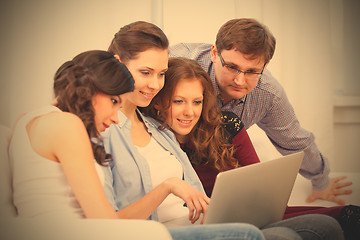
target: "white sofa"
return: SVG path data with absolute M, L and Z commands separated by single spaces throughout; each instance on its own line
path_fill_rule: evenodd
M 11 173 L 8 158 L 8 146 L 10 134 L 10 129 L 4 126 L 0 125 L 0 239 L 7 240 L 20 240 L 24 239 L 29 240 L 42 240 L 49 239 L 56 240 L 64 239 L 68 240 L 77 239 L 95 240 L 104 239 L 109 240 L 132 239 L 143 239 L 172 240 L 171 236 L 164 225 L 154 221 L 138 220 L 82 219 L 74 219 L 63 221 L 45 221 L 40 219 L 20 218 L 16 216 L 16 210 L 12 202 Z

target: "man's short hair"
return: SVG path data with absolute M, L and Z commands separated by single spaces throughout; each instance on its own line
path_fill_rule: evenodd
M 272 34 L 265 25 L 262 24 L 257 21 L 258 20 L 246 18 L 241 18 L 239 19 L 234 19 L 230 20 L 223 25 L 219 30 L 216 39 L 216 45 L 217 49 L 220 54 L 222 50 L 229 50 L 234 49 L 246 55 L 249 55 L 251 59 L 254 59 L 260 57 L 264 58 L 265 62 L 269 62 L 272 58 L 275 50 L 276 40 Z

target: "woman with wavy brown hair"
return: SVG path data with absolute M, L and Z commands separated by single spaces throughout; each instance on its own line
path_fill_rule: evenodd
M 119 122 L 116 114 L 122 103 L 123 94 L 133 90 L 134 86 L 134 80 L 125 65 L 121 63 L 109 52 L 95 50 L 81 53 L 71 60 L 64 63 L 57 71 L 54 78 L 54 90 L 55 98 L 52 104 L 27 113 L 20 117 L 15 126 L 9 149 L 9 153 L 12 166 L 13 186 L 13 199 L 19 215 L 25 217 L 66 218 L 70 217 L 115 218 L 116 214 L 106 197 L 104 190 L 104 173 L 111 158 L 105 151 L 99 134 L 112 124 Z M 91 191 L 88 190 L 91 185 Z
M 232 159 L 230 163 L 233 167 L 237 167 L 237 161 L 233 158 L 234 146 L 223 141 L 223 123 L 221 119 L 220 111 L 216 106 L 216 99 L 213 93 L 213 88 L 206 73 L 202 70 L 200 66 L 193 61 L 185 59 L 169 59 L 169 69 L 166 74 L 166 79 L 171 79 L 165 83 L 164 87 L 153 100 L 145 111 L 150 116 L 163 122 L 161 129 L 171 128 L 171 123 L 168 122 L 168 114 L 172 105 L 172 96 L 174 96 L 175 89 L 179 81 L 183 79 L 195 79 L 201 82 L 203 93 L 202 109 L 200 118 L 193 128 L 189 127 L 190 132 L 186 136 L 175 133 L 180 144 L 188 144 L 193 148 L 198 150 L 192 154 L 190 159 L 193 165 L 201 165 L 206 158 L 206 162 L 210 163 L 220 170 L 227 169 L 229 164 L 226 159 Z
M 221 112 L 217 105 L 217 101 L 211 81 L 208 75 L 196 61 L 184 58 L 169 58 L 169 68 L 166 73 L 165 84 L 163 88 L 155 97 L 147 108 L 141 109 L 144 113 L 162 122 L 161 129 L 167 128 L 172 130 L 180 143 L 182 148 L 187 154 L 201 181 L 208 196 L 211 196 L 212 190 L 216 175 L 221 171 L 258 162 L 260 162 L 243 125 L 235 115 L 229 112 Z M 193 82 L 197 81 L 201 83 L 196 90 L 198 90 L 198 95 L 203 95 L 201 103 L 193 102 L 188 103 L 183 99 L 176 99 L 176 88 L 180 82 L 186 79 Z M 172 109 L 181 105 L 185 108 L 193 104 L 192 110 L 201 105 L 201 112 L 199 112 L 198 121 L 194 121 L 189 125 L 179 125 L 178 122 L 170 121 L 176 116 L 170 116 Z M 187 91 L 195 91 L 192 85 Z M 189 115 L 187 119 L 192 119 Z

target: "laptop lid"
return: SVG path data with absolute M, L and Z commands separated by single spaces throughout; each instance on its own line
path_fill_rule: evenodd
M 258 163 L 222 172 L 217 175 L 211 199 L 204 223 L 206 224 L 219 223 L 241 222 L 253 224 L 258 227 L 262 227 L 271 223 L 279 221 L 282 219 L 295 181 L 304 155 L 303 151 L 272 160 Z

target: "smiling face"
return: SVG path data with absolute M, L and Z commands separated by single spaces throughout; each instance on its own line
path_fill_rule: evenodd
M 121 106 L 122 104 L 121 97 L 123 97 L 123 95 L 119 96 L 112 96 L 104 94 L 99 92 L 99 93 L 95 94 L 92 99 L 92 104 L 94 109 L 95 115 L 95 121 L 96 129 L 97 129 L 99 133 L 103 131 L 107 128 L 112 124 L 117 124 L 118 122 L 118 117 L 117 112 Z M 124 94 L 125 95 L 129 93 Z
M 237 75 L 232 72 L 226 67 L 222 65 L 219 55 L 215 46 L 214 45 L 211 51 L 211 56 L 214 66 L 216 80 L 220 89 L 222 98 L 223 98 L 225 103 L 226 103 L 234 99 L 239 99 L 243 97 L 250 92 L 257 86 L 258 80 L 250 80 L 245 78 L 243 73 Z M 250 59 L 251 57 L 233 49 L 229 50 L 223 50 L 221 54 L 226 65 L 231 66 L 244 72 L 254 72 L 259 73 L 263 71 L 264 65 L 264 61 L 262 58 Z
M 191 131 L 199 120 L 202 112 L 203 104 L 203 95 L 204 89 L 200 81 L 200 80 L 194 78 L 190 79 L 183 79 L 179 81 L 174 91 L 174 94 L 171 100 L 171 105 L 168 113 L 166 122 L 173 131 L 178 141 L 181 143 L 185 142 L 186 137 Z
M 158 49 L 152 48 L 142 52 L 140 52 L 135 59 L 132 59 L 126 62 L 125 64 L 131 73 L 135 82 L 134 89 L 135 90 L 127 95 L 127 101 L 125 105 L 135 107 L 144 107 L 148 106 L 155 95 L 160 91 L 164 84 L 165 73 L 168 67 L 168 50 Z

